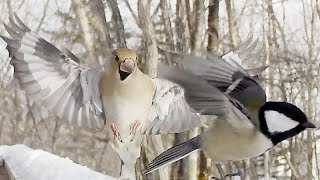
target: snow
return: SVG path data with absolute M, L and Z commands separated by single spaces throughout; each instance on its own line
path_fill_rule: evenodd
M 92 179 L 97 180 L 115 180 L 116 178 L 99 173 L 89 169 L 89 168 L 80 165 L 73 162 L 69 159 L 60 157 L 42 150 L 34 150 L 24 145 L 18 145 L 8 146 L 0 146 L 0 160 L 2 166 L 4 165 L 6 169 L 12 176 L 16 180 L 63 180 L 67 179 L 88 180 Z

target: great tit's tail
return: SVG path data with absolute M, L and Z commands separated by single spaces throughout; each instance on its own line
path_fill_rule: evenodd
M 152 172 L 156 170 L 165 165 L 167 165 L 182 159 L 201 147 L 201 140 L 200 136 L 197 136 L 183 143 L 177 145 L 169 149 L 162 153 L 153 160 L 151 162 L 148 166 L 146 170 L 143 171 L 144 174 L 147 174 Z

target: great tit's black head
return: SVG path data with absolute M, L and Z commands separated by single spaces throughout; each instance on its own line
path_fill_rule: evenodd
M 113 54 L 113 58 L 116 63 L 114 63 L 116 67 L 115 68 L 119 73 L 121 82 L 122 81 L 125 80 L 135 69 L 137 65 L 137 56 L 135 52 L 135 51 L 128 49 L 124 48 L 121 48 L 114 50 L 112 54 Z
M 315 125 L 309 122 L 305 114 L 299 108 L 292 104 L 284 102 L 266 102 L 261 108 L 259 112 L 260 128 L 261 132 L 271 139 L 274 145 L 278 144 L 280 142 L 296 135 L 303 131 L 307 128 L 315 128 Z

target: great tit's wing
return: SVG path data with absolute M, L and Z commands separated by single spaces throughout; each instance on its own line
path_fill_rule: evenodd
M 236 119 L 237 122 L 232 122 L 238 124 L 248 126 L 246 125 L 251 124 L 249 128 L 253 127 L 251 122 L 247 119 L 251 119 L 251 115 L 248 109 L 240 102 L 234 98 L 222 92 L 217 88 L 208 83 L 207 81 L 200 78 L 187 71 L 180 69 L 167 68 L 167 70 L 159 76 L 177 84 L 183 88 L 185 93 L 184 92 L 185 99 L 188 104 L 193 111 L 198 113 L 201 115 L 206 115 L 218 117 L 223 118 L 228 120 L 230 116 L 234 116 L 231 120 Z M 243 119 L 246 123 L 242 123 Z M 183 121 L 183 119 L 179 121 Z
M 199 57 L 191 56 L 185 56 L 183 63 L 184 68 L 188 71 L 207 82 L 212 86 L 217 88 L 221 91 L 227 95 L 235 99 L 249 109 L 259 109 L 266 101 L 266 96 L 265 92 L 258 82 L 255 81 L 246 70 L 241 67 L 238 63 L 230 59 L 228 61 L 209 55 L 207 59 Z
M 192 109 L 194 111 L 203 115 L 213 115 L 221 116 L 225 114 L 226 110 L 226 104 L 229 100 L 220 90 L 215 87 L 211 85 L 206 81 L 194 75 L 189 72 L 179 69 L 169 68 L 169 67 L 159 75 L 160 77 L 166 79 L 175 83 L 182 87 L 184 90 L 184 95 L 185 99 L 188 104 Z
M 7 43 L 7 49 L 11 58 L 10 64 L 14 66 L 14 75 L 19 81 L 21 88 L 26 91 L 27 95 L 36 102 L 42 105 L 60 118 L 76 125 L 93 128 L 104 126 L 105 118 L 104 111 L 99 88 L 99 81 L 101 76 L 101 72 L 79 64 L 79 59 L 68 51 L 64 53 L 48 42 L 34 33 L 16 16 L 17 24 L 10 17 L 10 23 L 4 27 L 12 38 L 1 36 L 3 40 Z
M 251 76 L 260 75 L 264 70 L 268 66 L 257 67 L 259 68 L 252 68 L 252 64 L 258 60 L 263 52 L 263 48 L 259 47 L 258 46 L 258 39 L 257 39 L 252 42 L 252 35 L 250 38 L 234 50 L 232 50 L 225 54 L 221 56 L 221 58 L 228 62 L 229 60 L 234 61 L 240 64 L 245 69 L 246 69 Z M 255 70 L 255 72 L 251 72 L 251 69 Z

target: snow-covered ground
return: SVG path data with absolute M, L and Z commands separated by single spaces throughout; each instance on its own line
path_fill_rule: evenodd
M 7 180 L 9 174 L 11 179 L 18 180 L 66 180 L 66 179 L 70 180 L 74 179 L 79 180 L 115 180 L 116 178 L 99 173 L 89 169 L 89 168 L 80 165 L 73 162 L 68 158 L 62 158 L 60 157 L 42 150 L 34 150 L 24 145 L 18 145 L 8 146 L 0 146 L 0 169 L 1 173 L 0 178 Z M 8 173 L 6 175 L 5 169 Z

